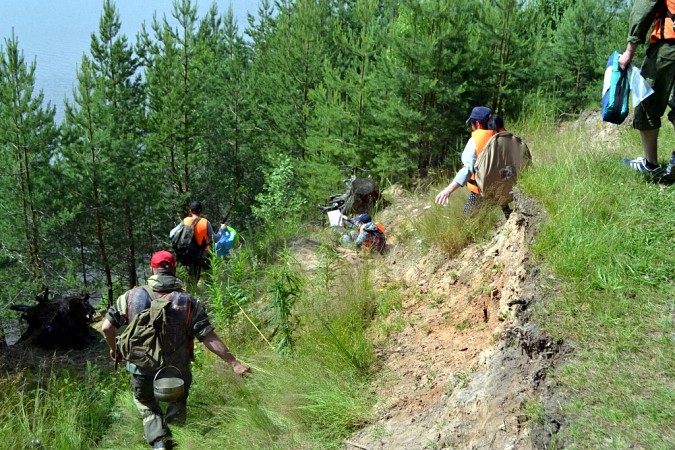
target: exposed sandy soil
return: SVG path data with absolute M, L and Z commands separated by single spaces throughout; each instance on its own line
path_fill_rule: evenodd
M 376 280 L 376 287 L 384 288 L 391 283 L 401 284 L 403 330 L 390 338 L 379 352 L 381 368 L 372 389 L 381 400 L 376 406 L 376 420 L 345 441 L 344 449 L 516 449 L 547 448 L 552 435 L 564 424 L 562 417 L 549 417 L 535 424 L 525 412 L 526 405 L 535 401 L 549 403 L 550 394 L 546 374 L 569 350 L 527 321 L 528 309 L 538 298 L 536 286 L 540 271 L 532 265 L 529 247 L 541 217 L 539 210 L 526 198 L 519 197 L 514 213 L 496 231 L 491 241 L 483 245 L 471 245 L 453 259 L 434 249 L 423 251 L 414 240 L 398 241 L 395 229 L 423 211 L 425 204 L 397 193 L 387 197 L 393 203 L 377 217 L 388 229 L 388 248 Z M 308 271 L 315 262 L 311 255 L 311 245 L 298 245 L 296 254 Z M 344 251 L 345 258 L 355 258 L 354 252 Z

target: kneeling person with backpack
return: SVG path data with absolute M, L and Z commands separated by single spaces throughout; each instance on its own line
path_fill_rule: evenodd
M 217 335 L 201 302 L 182 289 L 182 282 L 175 277 L 176 260 L 169 251 L 160 251 L 151 256 L 151 276 L 148 280 L 148 285 L 134 288 L 124 293 L 108 311 L 102 326 L 102 331 L 110 348 L 110 356 L 115 362 L 127 360 L 127 370 L 131 373 L 134 401 L 143 421 L 144 434 L 147 441 L 154 449 L 163 449 L 171 434 L 166 422 L 179 424 L 186 421 L 186 404 L 192 379 L 190 367 L 193 356 L 195 338 L 232 367 L 235 373 L 241 376 L 250 372 L 250 368 L 238 361 Z M 166 421 L 159 401 L 155 398 L 154 379 L 160 370 L 170 366 L 178 369 L 184 382 L 184 391 L 180 398 L 167 406 Z M 125 325 L 126 329 L 118 337 L 117 329 Z
M 374 222 L 369 214 L 365 213 L 350 219 L 346 216 L 342 216 L 347 226 L 358 226 L 358 231 L 354 230 L 343 236 L 341 240 L 342 243 L 361 249 L 375 250 L 381 254 L 383 253 L 386 242 L 385 230 L 382 224 L 378 222 Z

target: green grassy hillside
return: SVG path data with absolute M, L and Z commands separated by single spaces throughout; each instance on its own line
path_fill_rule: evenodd
M 621 164 L 621 159 L 641 154 L 638 132 L 599 123 L 567 124 L 562 132 L 552 124 L 531 120 L 512 127 L 527 139 L 535 164 L 520 182 L 522 190 L 544 206 L 549 215 L 533 245 L 536 263 L 544 269 L 546 299 L 536 310 L 535 321 L 574 348 L 570 361 L 552 377 L 560 395 L 557 408 L 568 420 L 554 441 L 559 448 L 675 448 L 674 330 L 675 306 L 675 187 L 646 180 Z M 388 339 L 402 328 L 390 319 L 402 306 L 396 289 L 376 289 L 368 265 L 349 266 L 335 251 L 336 236 L 325 230 L 286 223 L 265 237 L 254 237 L 238 257 L 216 267 L 216 277 L 192 288 L 201 292 L 227 344 L 255 371 L 247 380 L 236 379 L 225 365 L 204 351 L 198 351 L 187 426 L 173 430 L 181 449 L 339 449 L 344 439 L 373 418 L 374 395 L 371 383 L 378 368 L 374 340 Z M 69 369 L 18 372 L 3 377 L 0 398 L 0 440 L 11 448 L 28 448 L 36 438 L 44 448 L 83 449 L 147 449 L 125 372 L 91 365 L 87 370 Z M 426 219 L 417 221 L 422 233 L 451 253 L 479 236 L 449 230 L 450 223 L 432 219 L 433 208 Z M 310 240 L 313 257 L 311 274 L 301 270 L 291 248 L 299 235 Z M 671 129 L 662 134 L 661 160 L 665 161 L 675 136 Z M 546 420 L 546 407 L 528 404 L 529 420 Z M 419 193 L 421 202 L 430 202 L 437 190 Z M 398 240 L 417 238 L 407 230 L 399 230 Z M 263 265 L 261 257 L 276 255 L 277 264 Z
M 642 155 L 639 134 L 633 130 L 601 123 L 569 124 L 566 132 L 557 132 L 549 125 L 523 124 L 523 131 L 530 139 L 536 167 L 521 182 L 523 190 L 543 204 L 550 216 L 538 237 L 533 249 L 540 262 L 555 275 L 549 286 L 549 301 L 538 310 L 537 321 L 559 338 L 572 343 L 575 349 L 573 359 L 554 377 L 569 399 L 560 407 L 571 423 L 561 440 L 575 448 L 673 448 L 675 444 L 675 355 L 674 349 L 675 289 L 675 186 L 655 183 L 628 169 L 620 160 Z M 660 139 L 660 161 L 666 165 L 675 141 L 672 128 L 664 126 Z

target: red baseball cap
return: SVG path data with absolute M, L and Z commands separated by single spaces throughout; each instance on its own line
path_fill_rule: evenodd
M 176 261 L 174 256 L 171 252 L 164 250 L 155 253 L 152 257 L 150 263 L 151 267 L 156 268 L 172 268 L 176 266 Z

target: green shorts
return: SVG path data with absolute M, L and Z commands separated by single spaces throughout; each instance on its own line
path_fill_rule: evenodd
M 640 103 L 635 109 L 634 114 L 633 127 L 639 130 L 648 130 L 661 128 L 661 119 L 667 106 L 671 107 L 667 117 L 675 126 L 675 42 L 661 42 L 649 46 L 640 73 L 653 88 L 655 92 Z

